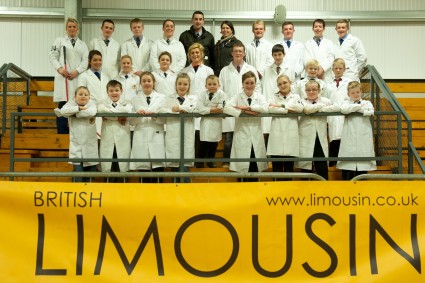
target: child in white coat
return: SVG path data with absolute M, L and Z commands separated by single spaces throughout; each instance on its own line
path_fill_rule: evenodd
M 131 141 L 130 134 L 130 125 L 129 120 L 125 117 L 103 117 L 102 130 L 102 137 L 100 141 L 100 154 L 101 158 L 119 158 L 128 159 L 130 156 Z M 115 80 L 111 80 L 107 86 L 108 98 L 107 98 L 98 102 L 98 113 L 133 113 L 133 108 L 131 103 L 121 98 L 122 94 L 122 87 L 121 83 Z M 109 162 L 101 162 L 101 168 L 102 172 L 127 172 L 129 168 L 129 162 L 124 161 L 124 162 L 113 163 Z
M 98 143 L 95 124 L 96 106 L 90 99 L 90 91 L 85 87 L 81 86 L 76 89 L 74 100 L 70 100 L 60 109 L 56 107 L 55 112 L 58 117 L 63 117 L 68 118 L 68 122 L 70 130 L 69 158 L 99 158 L 98 153 Z M 97 161 L 91 161 L 89 162 L 73 162 L 73 172 L 95 172 L 96 170 Z M 76 177 L 72 179 L 75 182 L 86 182 L 90 180 L 87 178 Z
M 122 99 L 130 101 L 135 97 L 139 88 L 140 81 L 140 77 L 133 72 L 133 68 L 132 59 L 129 55 L 123 55 L 120 60 L 120 70 L 119 75 L 114 79 L 118 81 L 122 84 L 123 90 Z
M 167 96 L 175 93 L 175 82 L 177 76 L 175 72 L 170 69 L 170 65 L 172 62 L 172 55 L 167 51 L 165 51 L 160 54 L 158 58 L 159 64 L 159 69 L 156 69 L 153 73 L 155 80 L 155 84 L 154 88 L 156 92 L 161 93 Z
M 348 92 L 349 100 L 344 101 L 341 107 L 341 112 L 344 114 L 348 114 L 357 112 L 363 114 L 362 116 L 354 115 L 350 115 L 346 116 L 344 123 L 341 141 L 341 145 L 338 157 L 375 157 L 372 128 L 370 118 L 374 113 L 374 108 L 371 102 L 361 98 L 362 94 L 359 82 L 353 81 L 348 84 Z M 343 180 L 350 180 L 355 176 L 367 173 L 367 171 L 376 170 L 376 160 L 371 160 L 369 161 L 338 161 L 337 166 L 338 169 L 342 169 L 342 174 Z

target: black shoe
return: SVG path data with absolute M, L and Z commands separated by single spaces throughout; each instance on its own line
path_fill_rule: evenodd
M 212 162 L 207 162 L 207 166 L 210 168 L 216 168 L 216 164 Z

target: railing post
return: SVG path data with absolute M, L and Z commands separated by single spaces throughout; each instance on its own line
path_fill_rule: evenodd
M 7 72 L 6 72 L 3 78 L 3 96 L 2 115 L 2 127 L 1 132 L 3 136 L 6 132 L 6 127 L 7 109 Z
M 402 136 L 402 130 L 401 115 L 400 111 L 397 111 L 397 130 L 398 136 L 397 134 L 398 146 L 398 174 L 402 174 L 403 170 L 403 166 L 402 161 L 403 157 Z
M 15 146 L 15 113 L 11 113 L 10 126 L 10 149 L 9 153 L 10 155 L 10 159 L 9 170 L 10 172 L 14 172 L 14 166 L 15 158 L 14 154 Z M 12 177 L 9 179 L 12 181 L 15 179 Z
M 183 115 L 179 115 L 180 121 L 180 155 L 179 168 L 179 172 L 184 172 L 185 162 L 184 143 L 184 137 L 185 133 L 184 128 L 184 117 Z M 180 177 L 180 182 L 183 183 L 184 181 L 184 177 Z

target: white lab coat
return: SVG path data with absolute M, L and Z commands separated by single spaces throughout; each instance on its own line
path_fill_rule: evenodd
M 163 71 L 159 70 L 161 71 L 158 71 L 152 72 L 155 78 L 155 84 L 154 89 L 159 93 L 161 93 L 167 96 L 175 93 L 176 86 L 175 84 L 177 76 L 173 71 L 169 70 L 166 71 L 167 76 L 165 76 Z
M 173 38 L 170 39 L 169 45 L 164 38 L 154 41 L 151 48 L 149 61 L 153 71 L 159 71 L 160 67 L 159 62 L 159 56 L 162 52 L 167 51 L 172 55 L 172 61 L 170 65 L 170 69 L 177 74 L 186 66 L 186 53 L 183 44 L 179 41 Z
M 267 40 L 262 37 L 258 46 L 256 46 L 255 39 L 246 45 L 246 62 L 256 68 L 260 74 L 263 79 L 264 73 L 266 68 L 272 64 L 273 64 L 274 60 L 272 56 L 272 52 L 273 44 Z
M 335 59 L 334 49 L 334 45 L 332 41 L 328 39 L 323 37 L 320 42 L 319 47 L 314 39 L 308 40 L 305 44 L 304 63 L 312 59 L 316 59 L 324 71 L 323 79 L 327 84 L 331 81 L 333 76 L 332 69 L 333 60 Z
M 348 83 L 350 82 L 346 77 L 342 77 L 337 89 L 335 80 L 328 84 L 330 92 L 330 97 L 331 101 L 341 107 L 344 101 L 348 99 L 347 90 Z M 340 140 L 342 136 L 342 132 L 344 123 L 344 115 L 340 115 L 338 116 L 328 116 L 328 127 L 329 141 Z
M 283 116 L 277 116 L 272 118 L 269 137 L 268 140 L 267 155 L 286 156 L 299 156 L 299 138 L 298 117 L 287 117 Z M 274 95 L 269 101 L 269 103 L 274 104 L 284 105 L 284 107 L 269 107 L 269 113 L 278 114 L 287 114 L 289 110 L 292 113 L 301 113 L 303 110 L 303 105 L 298 94 L 289 93 L 285 99 L 280 93 Z
M 87 109 L 79 111 L 79 107 L 75 101 L 71 100 L 66 103 L 61 109 L 55 109 L 55 113 L 59 116 L 67 117 L 70 131 L 69 158 L 99 158 L 98 151 L 98 141 L 96 133 L 95 119 L 94 117 L 97 111 L 96 104 L 90 101 L 86 105 Z M 83 167 L 96 165 L 100 162 L 94 161 L 83 162 Z
M 133 65 L 133 71 L 150 71 L 151 67 L 149 63 L 150 53 L 152 41 L 144 36 L 143 37 L 138 48 L 134 37 L 133 37 L 124 42 L 121 46 L 121 56 L 125 55 L 129 55 L 132 59 Z
M 314 148 L 316 139 L 316 134 L 318 135 L 322 149 L 326 158 L 328 155 L 327 125 L 327 116 L 309 116 L 307 115 L 318 112 L 336 112 L 340 111 L 340 107 L 332 103 L 330 99 L 319 96 L 319 97 L 314 105 L 311 101 L 306 100 L 302 100 L 304 107 L 304 112 L 307 116 L 301 116 L 299 120 L 300 149 L 300 157 L 313 157 Z M 299 161 L 295 163 L 297 168 L 312 170 L 312 161 Z
M 133 124 L 135 124 L 135 128 L 133 136 L 133 144 L 131 154 L 131 158 L 142 158 L 165 159 L 165 137 L 163 119 L 158 119 L 154 117 L 145 117 L 141 116 L 140 118 L 133 119 Z M 132 103 L 135 111 L 143 110 L 155 113 L 159 113 L 164 104 L 165 95 L 154 91 L 149 95 L 151 97 L 150 104 L 148 105 L 145 94 L 141 91 L 133 98 Z M 160 167 L 165 167 L 165 162 L 130 162 L 130 170 L 149 170 Z
M 367 57 L 365 49 L 361 40 L 358 38 L 350 34 L 349 33 L 341 46 L 338 38 L 334 46 L 335 48 L 335 58 L 340 58 L 344 59 L 346 68 L 344 75 L 348 78 L 355 81 L 359 81 L 359 76 L 361 72 L 367 63 Z
M 66 68 L 68 72 L 76 70 L 81 74 L 87 69 L 88 61 L 88 49 L 86 43 L 79 39 L 76 40 L 74 48 L 72 45 L 68 36 L 56 38 L 51 48 L 49 56 L 50 62 L 55 71 L 54 84 L 54 90 L 53 101 L 58 102 L 70 100 L 74 97 L 75 90 L 78 86 L 78 76 L 72 80 L 68 80 L 68 99 L 66 95 L 66 79 L 56 71 L 60 68 L 64 66 L 64 58 L 63 47 L 66 47 Z
M 265 97 L 267 101 L 274 99 L 276 94 L 279 90 L 277 86 L 277 79 L 280 75 L 284 75 L 288 76 L 291 82 L 295 82 L 295 73 L 292 68 L 283 62 L 280 66 L 280 71 L 278 75 L 277 70 L 277 65 L 274 63 L 265 69 L 263 78 L 262 82 L 263 92 L 262 92 Z M 270 127 L 272 119 L 271 117 L 262 117 L 262 129 L 263 133 L 270 133 Z
M 345 100 L 341 107 L 341 112 L 344 114 L 348 114 L 356 112 L 363 113 L 363 116 L 358 116 L 350 115 L 345 118 L 343 131 L 341 140 L 341 144 L 338 157 L 375 157 L 373 139 L 373 135 L 370 117 L 374 115 L 374 109 L 371 101 L 361 100 L 359 105 L 350 100 Z M 339 169 L 355 171 L 367 171 L 376 170 L 376 161 L 372 160 L 373 161 L 337 161 L 337 168 Z
M 317 77 L 312 79 L 308 77 L 298 81 L 293 85 L 293 89 L 292 92 L 293 92 L 300 95 L 301 99 L 307 99 L 307 95 L 305 91 L 305 84 L 311 80 L 314 80 L 319 83 L 320 87 L 320 93 L 322 97 L 330 98 L 329 97 L 329 87 L 327 83 L 322 80 L 317 78 Z
M 101 158 L 113 158 L 114 145 L 116 149 L 117 158 L 129 158 L 130 156 L 131 145 L 130 124 L 128 117 L 124 126 L 118 121 L 118 117 L 103 117 L 100 145 L 100 154 Z M 112 101 L 108 98 L 98 102 L 98 113 L 133 113 L 133 107 L 130 102 L 122 99 L 116 102 L 117 106 L 113 108 Z M 101 162 L 101 168 L 102 172 L 110 172 L 112 163 L 110 162 Z M 129 168 L 129 162 L 119 162 L 120 172 L 127 172 Z
M 200 140 L 210 142 L 219 142 L 222 138 L 222 118 L 204 117 L 200 117 Z M 209 101 L 209 94 L 208 90 L 204 90 L 203 92 L 198 95 L 197 112 L 203 115 L 210 114 L 210 108 L 215 107 L 223 109 L 226 105 L 226 95 L 223 91 L 219 89 L 215 94 L 214 92 L 213 98 Z
M 78 77 L 78 86 L 83 86 L 87 87 L 90 92 L 90 98 L 93 102 L 97 103 L 102 100 L 106 99 L 108 97 L 107 93 L 107 89 L 106 87 L 108 83 L 110 80 L 109 76 L 103 72 L 100 71 L 101 75 L 101 79 L 99 80 L 98 78 L 91 69 L 88 69 Z
M 291 66 L 295 73 L 295 76 L 296 80 L 299 80 L 304 70 L 304 59 L 305 47 L 302 43 L 298 41 L 292 40 L 291 46 L 289 49 L 285 40 L 278 43 L 284 46 L 285 52 L 285 63 L 290 66 Z
M 219 78 L 221 89 L 225 92 L 227 96 L 227 100 L 230 101 L 232 97 L 237 96 L 243 92 L 242 85 L 242 75 L 247 72 L 251 71 L 255 74 L 256 78 L 256 86 L 255 90 L 257 93 L 261 93 L 261 83 L 258 76 L 257 70 L 252 66 L 246 63 L 244 63 L 239 73 L 235 67 L 232 62 L 229 65 L 224 67 L 220 72 Z M 235 125 L 235 119 L 232 117 L 228 117 L 222 120 L 222 128 L 223 132 L 233 132 Z
M 162 112 L 176 114 L 176 117 L 166 117 L 166 127 L 167 131 L 165 136 L 166 156 L 167 159 L 180 159 L 180 123 L 179 112 L 172 112 L 172 106 L 179 106 L 179 110 L 183 110 L 189 113 L 195 113 L 196 111 L 197 97 L 192 95 L 185 95 L 185 102 L 181 106 L 177 99 L 178 95 L 174 94 L 166 98 Z M 190 159 L 195 158 L 195 135 L 194 118 L 186 118 L 184 121 L 184 157 Z M 167 167 L 179 167 L 179 162 L 167 162 Z M 192 162 L 184 162 L 185 166 L 193 167 L 194 163 Z
M 97 50 L 101 52 L 102 56 L 102 72 L 107 74 L 109 78 L 114 78 L 118 76 L 119 70 L 120 55 L 121 53 L 120 49 L 120 45 L 117 41 L 112 38 L 109 38 L 108 46 L 104 43 L 104 39 L 101 35 L 101 37 L 94 38 L 90 41 L 89 46 L 90 50 Z
M 251 153 L 251 149 L 253 146 L 256 159 L 257 158 L 266 158 L 266 150 L 264 138 L 261 128 L 261 119 L 252 115 L 251 117 L 236 117 L 231 153 L 230 158 L 250 158 Z M 268 104 L 263 95 L 254 92 L 252 96 L 251 106 L 251 110 L 260 113 L 268 113 Z M 229 107 L 238 106 L 249 106 L 246 95 L 244 92 L 232 97 L 229 102 Z M 249 168 L 249 162 L 231 162 L 229 170 L 243 172 L 248 172 Z M 256 162 L 260 173 L 268 168 L 267 162 Z M 239 109 L 236 113 L 240 115 L 241 111 Z
M 120 98 L 128 101 L 132 101 L 132 100 L 136 95 L 140 87 L 140 77 L 131 72 L 126 75 L 129 77 L 125 78 L 125 73 L 120 72 L 118 76 L 114 78 L 121 83 L 123 88 L 123 92 Z

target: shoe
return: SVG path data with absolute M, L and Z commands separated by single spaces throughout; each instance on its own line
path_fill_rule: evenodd
M 207 162 L 207 167 L 212 168 L 216 168 L 216 167 L 215 163 L 211 162 Z
M 229 168 L 229 163 L 223 163 L 222 168 Z

